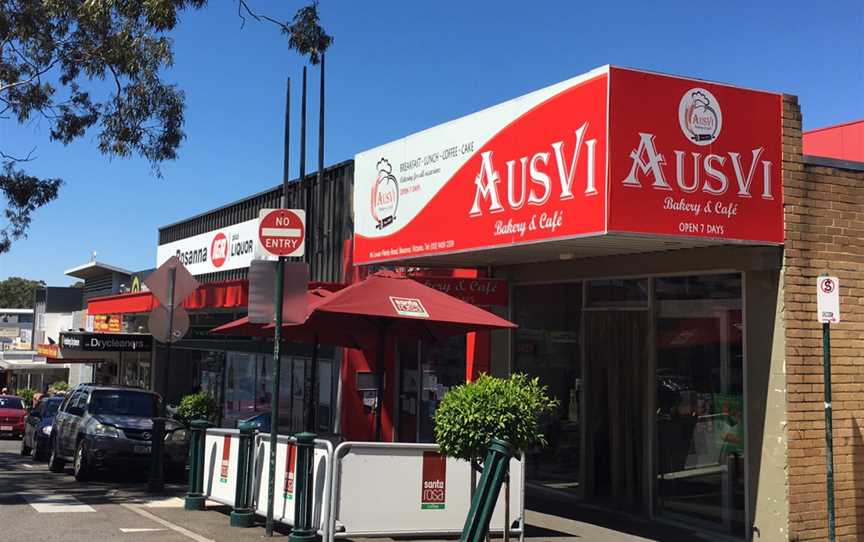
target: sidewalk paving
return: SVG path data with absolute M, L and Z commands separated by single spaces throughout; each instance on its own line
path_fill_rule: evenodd
M 530 510 L 526 512 L 526 540 L 532 542 L 546 541 L 561 542 L 668 542 L 710 540 L 695 533 L 626 519 L 606 513 L 591 510 L 592 522 Z M 264 519 L 256 516 L 256 526 L 249 528 L 233 528 L 229 526 L 230 507 L 208 501 L 206 511 L 187 511 L 182 506 L 182 499 L 167 500 L 163 506 L 152 502 L 142 505 L 147 512 L 163 520 L 184 528 L 200 536 L 199 542 L 253 542 L 260 542 L 264 537 Z M 276 523 L 274 538 L 285 539 L 290 533 L 289 527 Z M 351 538 L 355 542 L 390 542 L 390 538 Z M 412 542 L 440 542 L 436 540 L 412 538 Z M 634 531 L 645 531 L 646 535 L 635 534 Z M 519 538 L 510 538 L 515 542 Z

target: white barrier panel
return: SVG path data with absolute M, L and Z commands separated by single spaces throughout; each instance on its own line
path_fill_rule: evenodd
M 274 501 L 274 521 L 293 526 L 296 498 L 296 456 L 297 450 L 294 437 L 279 435 L 277 439 L 276 470 Z M 332 478 L 332 468 L 333 446 L 329 441 L 316 439 L 313 455 L 313 514 L 312 525 L 316 526 L 323 540 L 328 540 L 327 536 Z M 255 440 L 254 454 L 253 507 L 256 513 L 265 516 L 267 512 L 267 497 L 269 477 L 269 465 L 270 439 L 269 434 L 259 434 Z
M 438 536 L 459 534 L 464 526 L 471 502 L 471 465 L 467 462 L 441 456 L 435 444 L 346 442 L 337 446 L 334 461 L 333 490 L 331 508 L 333 512 L 329 529 L 331 538 L 424 535 Z M 524 538 L 524 455 L 522 460 L 512 459 L 509 466 L 510 482 L 510 516 L 511 534 Z M 505 492 L 503 486 L 490 523 L 490 532 L 503 532 L 505 523 Z
M 237 473 L 239 458 L 239 431 L 226 429 L 208 429 L 205 436 L 204 451 L 204 463 L 203 494 L 209 499 L 233 507 L 235 499 Z

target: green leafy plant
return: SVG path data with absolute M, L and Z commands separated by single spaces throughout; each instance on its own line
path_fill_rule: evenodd
M 207 393 L 199 392 L 199 393 L 187 395 L 183 397 L 177 409 L 175 416 L 178 420 L 188 425 L 191 421 L 199 419 L 208 420 L 212 421 L 215 417 L 217 406 L 215 399 Z
M 68 391 L 69 387 L 67 382 L 65 381 L 58 381 L 51 384 L 49 388 L 53 388 L 56 391 Z
M 498 378 L 482 374 L 476 381 L 455 387 L 445 395 L 435 414 L 435 434 L 441 453 L 447 456 L 465 460 L 477 465 L 483 461 L 490 442 L 494 437 L 508 442 L 516 449 L 524 451 L 536 446 L 545 446 L 547 441 L 539 426 L 540 416 L 555 409 L 559 404 L 557 400 L 549 397 L 547 387 L 540 384 L 538 379 L 522 374 L 514 374 L 507 378 Z
M 17 389 L 16 395 L 22 398 L 24 402 L 25 407 L 30 407 L 33 403 L 33 398 L 36 393 L 36 390 L 28 388 Z

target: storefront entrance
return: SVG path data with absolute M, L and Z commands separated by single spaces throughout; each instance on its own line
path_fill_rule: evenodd
M 536 375 L 561 404 L 554 414 L 541 421 L 549 446 L 528 452 L 528 486 L 555 498 L 676 521 L 743 537 L 745 484 L 743 315 L 740 273 L 719 275 L 600 280 L 560 284 L 520 285 L 514 288 L 514 320 L 520 327 L 514 333 L 512 371 Z

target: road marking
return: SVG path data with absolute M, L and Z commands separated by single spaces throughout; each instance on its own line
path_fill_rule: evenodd
M 22 496 L 36 512 L 43 513 L 75 513 L 96 512 L 92 507 L 81 502 L 71 496 L 53 494 L 41 495 L 23 494 Z
M 168 528 L 198 542 L 216 542 L 213 540 L 209 539 L 173 523 L 163 519 L 134 505 L 124 503 L 122 506 L 142 516 Z
M 144 507 L 151 508 L 180 508 L 184 506 L 185 502 L 184 500 L 178 497 L 167 497 L 169 498 L 151 500 L 141 503 Z
M 119 530 L 123 533 L 134 533 L 155 532 L 164 531 L 167 529 L 159 528 L 120 528 Z

